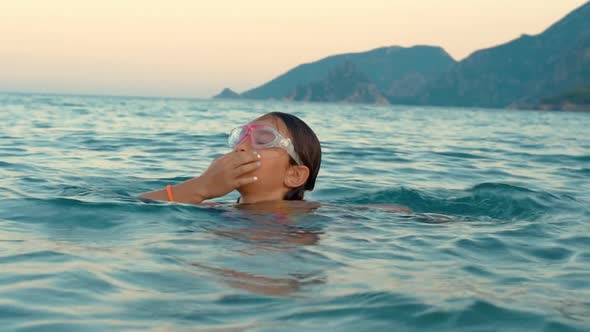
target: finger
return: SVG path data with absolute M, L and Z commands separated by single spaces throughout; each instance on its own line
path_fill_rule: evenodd
M 261 163 L 258 161 L 254 162 L 251 162 L 247 164 L 238 167 L 233 170 L 234 177 L 238 177 L 244 174 L 255 170 L 260 167 Z
M 238 188 L 245 185 L 250 184 L 257 181 L 259 179 L 255 176 L 253 177 L 246 177 L 240 178 L 235 180 L 234 185 L 235 188 Z
M 260 160 L 261 158 L 260 154 L 256 151 L 237 151 L 233 158 L 234 158 L 232 164 L 235 167 L 239 166 L 255 161 Z

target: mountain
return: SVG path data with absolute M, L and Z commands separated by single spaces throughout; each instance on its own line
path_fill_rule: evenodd
M 225 88 L 224 90 L 217 95 L 216 95 L 212 98 L 221 99 L 233 99 L 240 98 L 240 95 L 236 92 L 228 88 Z
M 239 98 L 374 103 L 383 103 L 410 104 L 424 104 L 442 106 L 548 108 L 586 109 L 584 104 L 575 104 L 590 84 L 590 0 L 538 35 L 524 35 L 505 44 L 475 52 L 464 60 L 456 62 L 440 47 L 429 46 L 399 47 L 384 47 L 365 52 L 333 55 L 311 63 L 299 65 L 265 84 L 240 94 Z M 224 92 L 218 96 L 237 97 L 235 93 Z
M 435 105 L 496 107 L 524 107 L 537 104 L 540 99 L 574 90 L 578 87 L 590 84 L 590 2 L 587 2 L 539 35 L 532 36 L 526 35 L 500 46 L 478 51 L 456 65 L 451 70 L 432 82 L 428 83 L 412 99 L 417 103 Z
M 456 63 L 441 47 L 425 46 L 416 46 L 408 48 L 394 46 L 379 48 L 366 52 L 335 55 L 310 63 L 300 65 L 290 70 L 284 74 L 259 87 L 244 92 L 240 96 L 244 98 L 261 99 L 278 99 L 291 98 L 295 90 L 304 86 L 327 80 L 337 67 L 347 63 L 353 64 L 357 70 L 365 74 L 368 79 L 385 95 L 397 97 L 403 97 L 415 95 L 425 84 L 450 69 Z
M 286 100 L 322 102 L 342 102 L 359 103 L 382 104 L 388 104 L 388 100 L 381 93 L 375 84 L 371 82 L 367 75 L 359 70 L 354 63 L 347 61 L 342 64 L 337 66 L 332 69 L 325 79 L 298 86 L 287 96 Z
M 558 110 L 581 111 L 590 111 L 590 86 L 583 86 L 571 91 L 567 92 L 557 96 L 542 98 L 539 103 L 535 108 L 545 110 Z

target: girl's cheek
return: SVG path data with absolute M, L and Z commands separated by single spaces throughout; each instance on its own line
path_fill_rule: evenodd
M 261 160 L 262 164 L 270 164 L 277 165 L 280 161 L 281 156 L 280 152 L 275 151 L 275 149 L 262 149 L 256 151 L 261 155 Z
M 268 160 L 263 157 L 262 157 L 260 161 L 261 165 L 256 169 L 256 173 L 257 173 L 264 176 L 265 174 L 272 173 L 272 166 L 269 160 Z
M 276 176 L 276 175 L 280 174 L 280 171 L 277 158 L 270 153 L 260 153 L 261 157 L 260 161 L 261 165 L 257 168 L 255 172 L 261 177 L 267 178 Z

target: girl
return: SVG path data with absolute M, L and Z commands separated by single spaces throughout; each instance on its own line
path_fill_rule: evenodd
M 141 194 L 141 198 L 199 204 L 209 199 L 223 196 L 235 190 L 241 194 L 238 203 L 243 204 L 264 203 L 259 205 L 273 205 L 280 201 L 303 201 L 305 191 L 313 191 L 321 162 L 321 147 L 318 138 L 309 126 L 296 116 L 279 112 L 272 112 L 258 118 L 248 124 L 232 129 L 228 141 L 233 151 L 214 160 L 202 175 L 173 186 L 168 184 L 166 188 Z

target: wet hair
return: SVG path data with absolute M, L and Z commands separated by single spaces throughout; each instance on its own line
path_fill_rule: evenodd
M 284 196 L 284 200 L 303 200 L 305 191 L 313 191 L 321 163 L 321 146 L 318 138 L 311 128 L 301 119 L 293 115 L 280 112 L 272 112 L 265 115 L 264 117 L 270 116 L 281 120 L 286 126 L 289 131 L 294 148 L 301 160 L 303 165 L 309 167 L 309 176 L 305 183 L 298 187 L 290 189 Z M 290 165 L 298 165 L 293 158 L 290 158 Z

